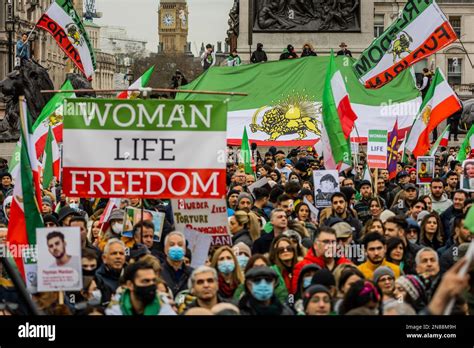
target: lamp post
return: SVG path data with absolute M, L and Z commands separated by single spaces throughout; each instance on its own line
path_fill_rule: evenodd
M 133 75 L 131 65 L 132 67 L 132 59 L 128 57 L 127 56 L 124 60 L 124 61 L 126 68 L 126 74 L 125 76 L 128 82 L 129 87 L 132 84 L 133 80 Z
M 15 21 L 12 19 L 7 19 L 5 22 L 5 28 L 8 34 L 8 63 L 9 71 L 13 71 L 14 52 L 13 35 L 15 31 Z

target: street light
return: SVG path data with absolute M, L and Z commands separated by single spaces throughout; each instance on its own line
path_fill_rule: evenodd
M 13 44 L 13 35 L 15 32 L 15 25 L 16 23 L 14 19 L 7 19 L 5 22 L 5 29 L 8 34 L 8 49 L 9 61 L 8 59 L 9 67 L 9 71 L 12 71 L 13 69 L 14 50 L 13 49 L 14 45 Z

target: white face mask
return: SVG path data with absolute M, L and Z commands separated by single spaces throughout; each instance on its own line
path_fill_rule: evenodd
M 69 203 L 69 207 L 72 209 L 77 210 L 79 209 L 79 204 L 77 203 Z
M 123 231 L 123 224 L 119 222 L 117 223 L 112 224 L 111 229 L 112 227 L 112 231 L 116 234 L 121 234 Z
M 89 300 L 93 300 L 94 302 L 98 302 L 100 305 L 102 298 L 102 294 L 100 290 L 98 289 L 97 289 L 92 292 L 92 298 Z

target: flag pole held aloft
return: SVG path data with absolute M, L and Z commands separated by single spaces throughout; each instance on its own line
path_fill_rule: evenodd
M 132 92 L 154 92 L 177 93 L 204 94 L 213 95 L 219 95 L 242 96 L 248 96 L 248 93 L 236 92 L 210 91 L 189 90 L 158 88 L 141 88 L 137 89 L 104 89 L 100 90 L 90 89 L 61 90 L 41 90 L 41 93 L 45 94 L 56 93 L 86 93 L 93 92 L 99 94 L 103 94 L 121 92 L 125 91 Z

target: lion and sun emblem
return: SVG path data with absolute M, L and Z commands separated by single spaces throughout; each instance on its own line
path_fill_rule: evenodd
M 254 134 L 258 131 L 266 133 L 269 137 L 266 141 L 274 141 L 283 136 L 287 135 L 298 134 L 299 137 L 294 140 L 304 140 L 307 136 L 307 132 L 313 133 L 319 136 L 321 135 L 320 126 L 317 116 L 320 112 L 314 102 L 306 95 L 297 95 L 293 96 L 289 96 L 285 99 L 274 104 L 274 107 L 264 106 L 258 109 L 254 114 L 250 125 L 250 129 Z

